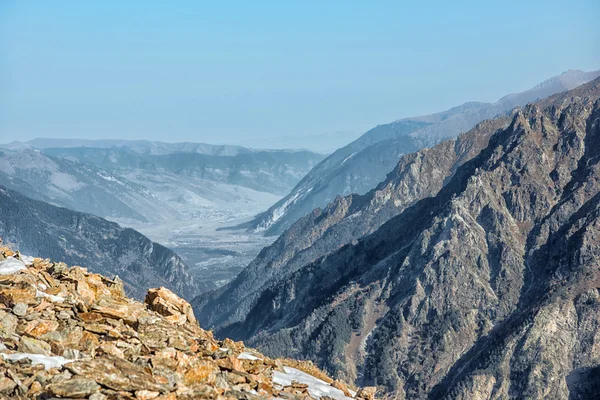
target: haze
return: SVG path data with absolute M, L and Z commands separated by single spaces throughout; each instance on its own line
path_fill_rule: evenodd
M 562 1 L 516 2 L 432 2 L 406 5 L 401 2 L 354 3 L 342 2 L 213 2 L 210 6 L 203 2 L 86 2 L 74 1 L 28 2 L 8 0 L 0 4 L 0 143 L 43 137 L 84 138 L 116 138 L 219 143 L 258 144 L 266 148 L 270 140 L 282 147 L 281 137 L 291 136 L 293 143 L 306 136 L 347 133 L 350 139 L 378 124 L 404 117 L 435 112 L 470 100 L 493 101 L 505 94 L 522 90 L 568 69 L 594 70 L 600 63 L 600 40 L 597 27 L 600 5 L 596 0 L 571 2 L 567 8 Z

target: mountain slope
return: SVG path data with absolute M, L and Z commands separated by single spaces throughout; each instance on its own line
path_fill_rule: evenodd
M 370 235 L 350 243 L 332 253 L 297 268 L 266 283 L 242 320 L 216 332 L 247 341 L 270 354 L 310 358 L 338 377 L 381 386 L 399 398 L 588 398 L 598 388 L 591 379 L 600 367 L 600 355 L 592 344 L 600 338 L 600 269 L 600 115 L 600 78 L 568 93 L 557 95 L 515 112 L 507 127 L 501 120 L 481 146 L 481 152 L 467 153 L 468 162 L 439 162 L 443 168 L 457 166 L 438 193 L 410 205 Z M 266 270 L 281 268 L 278 263 L 264 265 Z M 466 135 L 461 136 L 458 143 L 467 144 Z
M 572 70 L 548 80 L 527 91 L 506 96 L 495 103 L 486 103 L 470 102 L 437 114 L 400 120 L 374 128 L 349 145 L 335 152 L 316 166 L 289 194 L 264 213 L 257 216 L 247 227 L 271 234 L 278 235 L 298 219 L 318 207 L 324 207 L 338 195 L 346 195 L 352 193 L 364 194 L 384 179 L 387 173 L 393 169 L 401 155 L 413 152 L 419 149 L 432 146 L 444 139 L 455 137 L 459 134 L 468 130 L 481 121 L 501 115 L 516 107 L 556 93 L 571 89 L 600 75 L 600 71 L 588 72 Z
M 148 222 L 150 216 L 156 214 L 160 209 L 164 213 L 168 208 L 163 207 L 145 187 L 102 169 L 87 165 L 46 155 L 36 150 L 26 149 L 21 151 L 8 151 L 0 152 L 0 172 L 7 178 L 2 182 L 5 186 L 21 192 L 27 196 L 77 210 L 111 218 L 125 218 L 142 222 Z M 170 215 L 174 214 L 173 210 Z
M 121 227 L 117 224 L 92 215 L 73 211 L 30 199 L 16 192 L 0 187 L 0 235 L 6 242 L 15 244 L 23 251 L 34 256 L 59 260 L 72 264 L 85 265 L 95 272 L 112 275 L 119 275 L 126 284 L 126 290 L 134 296 L 140 298 L 149 287 L 166 286 L 185 297 L 190 298 L 201 291 L 211 288 L 198 286 L 182 260 L 172 251 L 150 240 L 135 230 Z
M 230 283 L 210 293 L 203 294 L 192 302 L 205 325 L 219 332 L 234 323 L 244 319 L 259 295 L 265 288 L 307 264 L 334 251 L 358 238 L 373 232 L 389 219 L 399 214 L 407 207 L 423 198 L 435 195 L 457 168 L 479 153 L 487 145 L 490 135 L 510 122 L 509 117 L 482 122 L 469 133 L 462 135 L 456 140 L 445 141 L 431 149 L 424 149 L 416 153 L 403 156 L 397 166 L 379 186 L 365 195 L 352 195 L 337 198 L 324 209 L 316 209 L 308 215 L 300 219 L 289 228 L 270 246 L 264 249 L 241 274 Z

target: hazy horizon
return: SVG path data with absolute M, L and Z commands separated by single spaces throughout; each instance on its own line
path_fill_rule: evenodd
M 0 143 L 44 137 L 92 139 L 143 139 L 170 142 L 197 142 L 251 146 L 255 142 L 347 133 L 352 139 L 376 125 L 406 117 L 433 113 L 470 101 L 492 102 L 509 93 L 522 91 L 569 69 L 596 70 L 600 67 L 600 40 L 594 17 L 600 13 L 600 4 L 592 1 L 576 1 L 565 10 L 558 1 L 523 4 L 516 2 L 489 3 L 469 2 L 403 6 L 398 4 L 295 3 L 251 5 L 243 2 L 209 5 L 187 2 L 166 5 L 132 2 L 127 5 L 109 1 L 98 4 L 63 1 L 47 4 L 7 1 L 0 5 L 0 49 L 5 57 L 0 73 Z M 548 42 L 558 51 L 548 52 Z

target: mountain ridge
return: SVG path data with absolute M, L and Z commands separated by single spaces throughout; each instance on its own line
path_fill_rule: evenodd
M 524 92 L 505 96 L 495 103 L 469 102 L 442 112 L 420 117 L 403 118 L 388 124 L 380 125 L 367 132 L 354 142 L 335 152 L 316 166 L 290 193 L 268 210 L 260 214 L 244 227 L 277 236 L 298 219 L 319 207 L 324 207 L 338 195 L 346 195 L 352 193 L 364 194 L 374 187 L 385 178 L 386 174 L 394 168 L 396 161 L 401 155 L 410 153 L 425 147 L 430 147 L 443 140 L 467 131 L 483 120 L 493 118 L 514 108 L 559 92 L 572 89 L 579 84 L 593 79 L 600 75 L 600 71 L 585 72 L 577 70 L 570 70 L 558 76 L 551 78 Z M 350 159 L 357 154 L 362 154 L 355 163 Z M 385 156 L 378 155 L 384 149 Z

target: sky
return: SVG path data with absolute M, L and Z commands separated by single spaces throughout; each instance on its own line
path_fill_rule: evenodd
M 300 137 L 345 132 L 352 135 L 400 118 L 437 112 L 467 101 L 494 101 L 508 93 L 521 91 L 568 69 L 600 70 L 599 0 L 563 1 L 251 1 L 40 1 L 0 0 L 0 143 L 43 137 L 80 138 L 114 138 L 221 143 L 239 143 L 290 136 Z

